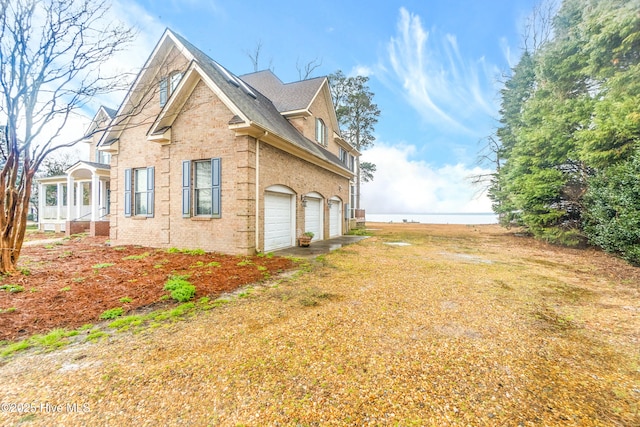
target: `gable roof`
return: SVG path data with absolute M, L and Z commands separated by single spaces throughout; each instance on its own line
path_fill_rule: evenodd
M 285 118 L 271 100 L 257 88 L 242 80 L 208 56 L 181 36 L 167 29 L 162 40 L 167 37 L 172 39 L 181 50 L 186 51 L 186 56 L 192 60 L 183 78 L 149 131 L 148 135 L 153 135 L 171 125 L 184 101 L 180 104 L 180 92 L 194 90 L 189 85 L 190 78 L 200 77 L 227 105 L 236 115 L 231 120 L 230 126 L 237 129 L 254 125 L 269 133 L 278 137 L 300 150 L 311 154 L 322 161 L 338 167 L 346 176 L 354 175 L 340 160 L 337 156 L 303 135 Z M 316 88 L 312 97 L 306 96 L 307 101 L 313 100 L 327 78 L 316 78 L 291 87 L 304 88 L 303 93 L 309 94 Z M 283 103 L 292 96 L 288 95 L 282 98 Z

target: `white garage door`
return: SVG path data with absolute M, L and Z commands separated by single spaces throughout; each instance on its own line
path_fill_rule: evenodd
M 305 215 L 305 232 L 309 231 L 314 233 L 314 236 L 312 240 L 322 240 L 322 200 L 317 198 L 309 198 L 309 196 L 306 200 Z
M 341 235 L 342 230 L 341 202 L 337 200 L 331 200 L 331 204 L 329 216 L 330 216 L 330 237 L 335 237 Z
M 292 203 L 292 196 L 288 194 L 265 192 L 264 234 L 264 252 L 289 247 L 294 245 L 293 232 Z

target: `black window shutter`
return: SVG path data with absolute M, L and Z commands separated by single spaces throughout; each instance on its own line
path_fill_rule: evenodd
M 212 166 L 211 168 L 212 172 L 212 216 L 220 218 L 221 214 L 221 158 L 211 158 Z
M 132 207 L 132 169 L 128 168 L 125 169 L 124 184 L 124 192 L 125 196 L 124 205 L 124 213 L 125 217 L 131 217 Z
M 182 217 L 191 217 L 191 161 L 187 160 L 182 162 Z
M 148 167 L 147 170 L 147 217 L 154 217 L 154 167 Z

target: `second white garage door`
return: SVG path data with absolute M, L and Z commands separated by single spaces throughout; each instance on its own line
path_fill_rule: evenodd
M 341 211 L 342 213 L 341 205 L 341 201 L 332 198 L 329 215 L 330 219 L 330 237 L 336 237 L 342 235 L 342 218 Z
M 293 223 L 292 206 L 293 197 L 289 194 L 265 192 L 264 235 L 264 250 L 265 252 L 292 246 L 295 244 L 293 233 L 294 227 Z
M 305 216 L 305 232 L 313 232 L 314 234 L 313 240 L 323 240 L 322 231 L 323 220 L 322 211 L 322 199 L 309 197 L 306 199 Z

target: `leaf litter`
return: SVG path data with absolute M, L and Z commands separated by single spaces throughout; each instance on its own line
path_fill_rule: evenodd
M 639 425 L 640 365 L 639 355 L 640 321 L 637 311 L 628 308 L 640 306 L 639 270 L 598 251 L 566 249 L 550 246 L 493 226 L 448 226 L 376 224 L 376 236 L 329 254 L 308 271 L 265 286 L 250 295 L 189 319 L 137 334 L 123 334 L 89 345 L 79 345 L 43 355 L 33 354 L 17 356 L 0 367 L 4 383 L 0 395 L 2 402 L 86 403 L 91 412 L 35 413 L 29 419 L 31 425 L 492 425 L 535 426 L 539 425 L 626 426 Z M 464 258 L 443 256 L 442 252 L 466 254 L 493 261 L 489 263 L 464 263 Z M 0 413 L 2 424 L 15 424 L 26 414 Z M 408 241 L 412 246 L 390 247 L 384 241 Z M 74 370 L 60 369 L 75 360 L 83 361 Z M 553 260 L 553 264 L 534 263 L 541 259 Z

